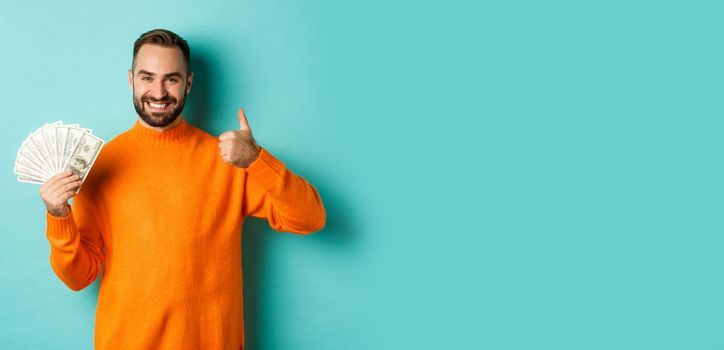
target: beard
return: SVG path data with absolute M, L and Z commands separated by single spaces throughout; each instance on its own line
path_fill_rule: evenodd
M 149 125 L 155 127 L 164 127 L 174 122 L 181 113 L 184 107 L 187 94 L 185 91 L 184 96 L 177 104 L 175 98 L 168 96 L 162 99 L 158 100 L 146 97 L 136 98 L 135 95 L 135 88 L 134 86 L 133 99 L 134 107 L 138 115 Z M 176 106 L 169 111 L 165 112 L 157 112 L 147 111 L 145 107 L 147 102 L 175 104 Z

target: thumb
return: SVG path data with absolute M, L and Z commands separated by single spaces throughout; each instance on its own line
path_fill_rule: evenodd
M 238 112 L 238 117 L 240 124 L 240 130 L 244 130 L 251 131 L 246 116 L 245 116 L 243 108 L 240 108 Z

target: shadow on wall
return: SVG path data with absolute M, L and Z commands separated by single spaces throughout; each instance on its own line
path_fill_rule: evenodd
M 242 245 L 243 286 L 245 333 L 245 348 L 250 350 L 269 349 L 269 342 L 264 338 L 272 339 L 278 335 L 273 334 L 275 320 L 268 317 L 260 318 L 265 308 L 260 297 L 263 293 L 260 288 L 263 279 L 274 279 L 265 270 L 264 261 L 265 247 L 274 234 L 289 234 L 276 232 L 270 228 L 266 220 L 251 218 L 244 222 Z M 219 96 L 233 96 L 237 94 L 223 91 L 222 63 L 214 59 L 213 50 L 206 48 L 195 43 L 191 61 L 194 78 L 193 88 L 189 95 L 183 115 L 192 124 L 218 137 L 211 124 L 211 119 L 220 112 L 214 109 L 221 103 L 213 99 Z M 291 171 L 309 181 L 319 192 L 325 206 L 327 217 L 325 228 L 305 238 L 313 239 L 316 243 L 326 245 L 329 249 L 346 250 L 354 248 L 355 236 L 349 215 L 353 210 L 345 199 L 337 195 L 344 192 L 340 188 L 325 187 L 325 184 L 338 183 L 330 180 L 326 172 L 313 170 L 300 174 L 290 167 Z M 279 158 L 286 164 L 298 162 L 287 162 L 281 157 Z M 237 93 L 243 96 L 244 91 Z
M 272 243 L 273 235 L 290 234 L 277 232 L 270 228 L 267 221 L 249 216 L 244 222 L 242 242 L 243 278 L 245 337 L 245 350 L 277 350 L 269 344 L 278 342 L 269 339 L 277 339 L 284 335 L 272 333 L 279 328 L 274 326 L 279 321 L 269 318 L 270 313 L 264 311 L 275 308 L 261 297 L 266 293 L 262 290 L 261 285 L 270 285 L 263 280 L 274 280 L 276 276 L 270 276 L 269 271 L 265 266 L 265 247 Z M 312 177 L 301 175 L 307 180 L 318 190 L 324 204 L 327 215 L 327 221 L 324 229 L 303 238 L 337 251 L 348 251 L 356 249 L 355 242 L 358 238 L 349 217 L 345 216 L 352 209 L 346 201 L 334 195 L 335 190 L 324 186 L 325 182 L 322 177 Z M 340 256 L 349 256 L 352 254 L 340 254 Z
M 207 57 L 211 57 L 211 55 L 205 54 L 202 50 L 200 55 L 192 53 L 191 58 L 191 69 L 194 76 L 192 88 L 187 98 L 186 104 L 182 113 L 189 123 L 198 127 L 208 132 L 209 128 L 209 116 L 214 114 L 214 106 L 219 104 L 211 100 L 214 95 L 214 86 L 211 81 L 215 77 L 211 63 Z M 194 52 L 198 50 L 195 46 Z

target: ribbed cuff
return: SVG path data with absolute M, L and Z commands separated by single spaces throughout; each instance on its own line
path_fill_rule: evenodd
M 68 215 L 64 217 L 57 217 L 53 215 L 46 209 L 46 221 L 47 223 L 46 236 L 48 240 L 58 242 L 68 242 L 73 240 L 77 231 L 78 231 L 73 216 L 72 207 Z
M 272 189 L 277 182 L 282 180 L 284 172 L 286 168 L 285 164 L 283 162 L 271 155 L 265 148 L 261 147 L 261 151 L 259 157 L 249 166 L 245 169 L 251 179 L 258 182 L 262 187 L 268 191 Z

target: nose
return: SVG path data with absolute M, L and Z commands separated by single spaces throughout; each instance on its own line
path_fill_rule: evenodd
M 162 79 L 156 79 L 153 83 L 151 90 L 152 97 L 157 100 L 163 99 L 167 94 L 167 92 L 163 83 Z

